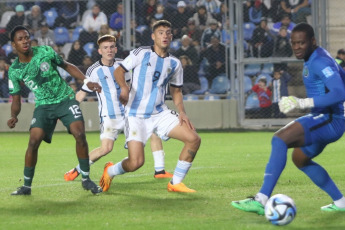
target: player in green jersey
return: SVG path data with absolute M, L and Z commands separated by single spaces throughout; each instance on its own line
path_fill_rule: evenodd
M 102 192 L 102 189 L 89 179 L 89 167 L 88 144 L 86 140 L 85 130 L 83 116 L 79 107 L 79 102 L 76 101 L 74 92 L 60 76 L 57 67 L 59 66 L 66 70 L 69 74 L 77 79 L 84 80 L 90 90 L 101 92 L 101 86 L 97 83 L 88 82 L 82 72 L 74 65 L 65 61 L 49 46 L 30 47 L 30 34 L 27 28 L 23 26 L 17 26 L 11 32 L 11 43 L 13 48 L 17 50 L 18 57 L 9 68 L 9 91 L 13 98 L 11 109 L 11 117 L 7 123 L 10 128 L 14 128 L 18 120 L 17 116 L 19 115 L 21 108 L 20 82 L 22 82 L 36 95 L 35 108 L 30 128 L 30 137 L 25 157 L 24 178 L 24 185 L 20 187 L 10 195 L 31 195 L 31 186 L 37 161 L 38 149 L 43 139 L 46 143 L 51 143 L 52 136 L 58 119 L 60 119 L 64 125 L 74 137 L 76 141 L 76 151 L 80 166 L 82 177 L 82 187 L 87 190 L 91 190 L 94 195 Z

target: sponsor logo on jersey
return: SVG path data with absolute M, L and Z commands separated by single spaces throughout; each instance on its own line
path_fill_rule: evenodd
M 327 78 L 333 75 L 334 73 L 332 69 L 330 68 L 332 67 L 327 66 L 329 67 L 324 68 L 322 71 L 322 72 L 326 78 Z
M 44 63 L 41 63 L 40 67 L 41 71 L 45 72 L 49 70 L 50 66 L 47 62 L 42 62 Z
M 306 65 L 303 70 L 303 75 L 304 77 L 308 77 L 309 73 L 308 67 Z

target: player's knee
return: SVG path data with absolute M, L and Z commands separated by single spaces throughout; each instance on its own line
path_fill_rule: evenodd
M 144 162 L 144 158 L 138 158 L 134 159 L 130 159 L 129 166 L 130 173 L 131 172 L 136 171 L 138 169 L 143 166 Z
M 29 140 L 28 147 L 33 150 L 37 150 L 38 149 L 41 142 L 41 140 L 34 138 L 31 137 Z
M 105 146 L 107 147 L 103 147 L 101 150 L 101 155 L 104 156 L 111 152 L 113 149 L 113 147 L 111 146 Z
M 189 140 L 190 143 L 193 147 L 193 149 L 198 150 L 200 146 L 201 142 L 201 139 L 199 135 L 195 133 L 193 136 L 192 134 Z

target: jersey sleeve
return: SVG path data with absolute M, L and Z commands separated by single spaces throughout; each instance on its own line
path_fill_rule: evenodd
M 311 68 L 314 74 L 318 76 L 324 83 L 328 91 L 326 94 L 314 97 L 314 103 L 315 107 L 329 106 L 336 103 L 340 102 L 345 96 L 345 87 L 339 72 L 340 72 L 339 67 L 334 61 L 328 58 L 319 58 L 312 62 Z
M 130 53 L 120 64 L 126 71 L 127 72 L 128 72 L 133 69 L 138 65 L 140 64 L 140 60 L 144 57 L 142 57 L 144 52 L 142 51 L 138 51 L 139 48 L 130 52 Z
M 181 63 L 178 59 L 173 59 L 171 60 L 171 64 L 172 70 L 171 71 L 172 75 L 171 78 L 169 82 L 171 86 L 180 88 L 181 87 L 183 86 L 183 71 Z
M 9 92 L 11 95 L 15 95 L 20 94 L 21 89 L 20 84 L 20 82 L 18 78 L 16 77 L 20 75 L 18 72 L 18 70 L 10 68 L 9 70 L 8 77 L 9 78 L 8 82 Z
M 52 62 L 61 67 L 63 66 L 64 62 L 64 61 L 60 55 L 59 56 L 52 47 L 48 46 L 46 46 L 47 51 L 48 49 L 49 54 L 51 57 Z

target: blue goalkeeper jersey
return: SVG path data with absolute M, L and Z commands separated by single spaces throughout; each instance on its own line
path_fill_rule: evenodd
M 304 63 L 303 74 L 303 81 L 306 88 L 307 96 L 309 98 L 314 98 L 314 108 L 310 111 L 313 113 L 323 114 L 327 113 L 339 118 L 345 118 L 344 111 L 345 87 L 344 83 L 345 81 L 345 71 L 340 67 L 326 50 L 320 47 L 318 47 L 311 55 L 308 60 Z

